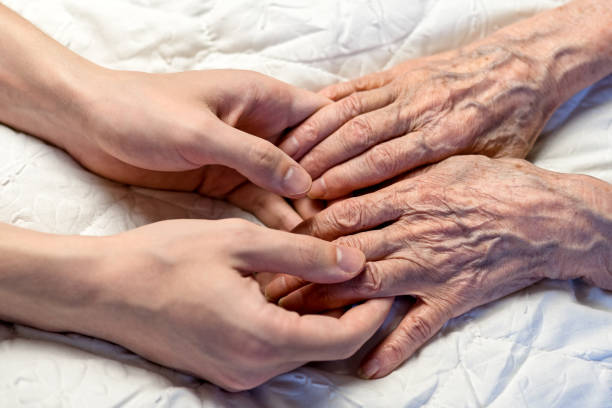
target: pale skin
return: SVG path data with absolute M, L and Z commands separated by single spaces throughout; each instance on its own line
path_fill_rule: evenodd
M 308 312 L 331 309 L 376 296 L 413 295 L 418 301 L 395 331 L 364 360 L 359 374 L 366 378 L 381 378 L 395 369 L 436 333 L 448 319 L 546 278 L 582 278 L 604 289 L 612 290 L 612 190 L 609 184 L 589 177 L 546 172 L 520 160 L 484 158 L 525 157 L 552 112 L 575 92 L 612 73 L 612 3 L 605 0 L 578 0 L 509 26 L 481 40 L 457 50 L 405 62 L 392 69 L 324 89 L 321 93 L 334 100 L 293 130 L 280 146 L 308 170 L 314 181 L 309 197 L 328 200 L 329 207 L 321 212 L 315 201 L 302 200 L 296 207 L 304 217 L 312 217 L 294 230 L 360 248 L 368 257 L 365 272 L 348 283 L 330 286 L 310 285 L 294 277 L 278 277 L 266 287 L 267 297 L 290 309 Z M 362 188 L 377 192 L 359 195 Z
M 607 0 L 578 0 L 511 25 L 483 39 L 459 49 L 405 62 L 389 70 L 325 88 L 320 93 L 337 102 L 321 109 L 288 135 L 280 146 L 307 169 L 315 180 L 308 196 L 327 200 L 339 198 L 355 190 L 374 185 L 423 165 L 434 163 L 455 154 L 482 154 L 491 157 L 526 157 L 546 121 L 557 107 L 579 90 L 612 73 L 612 7 Z
M 80 332 L 114 341 L 158 362 L 210 380 L 229 390 L 248 389 L 308 361 L 343 358 L 353 353 L 379 326 L 390 308 L 389 295 L 414 294 L 420 301 L 402 324 L 368 359 L 378 364 L 372 375 L 366 363 L 361 374 L 369 378 L 382 376 L 398 365 L 429 337 L 443 320 L 550 275 L 492 274 L 490 280 L 455 274 L 451 266 L 431 283 L 423 269 L 410 276 L 415 267 L 408 242 L 420 242 L 432 255 L 426 237 L 455 237 L 458 249 L 465 247 L 452 224 L 454 213 L 446 208 L 431 180 L 442 183 L 456 174 L 469 174 L 473 167 L 490 173 L 489 178 L 502 177 L 493 168 L 507 169 L 514 178 L 531 175 L 522 185 L 529 191 L 553 182 L 575 187 L 564 199 L 547 194 L 552 210 L 580 202 L 583 220 L 601 238 L 590 246 L 580 241 L 562 241 L 562 237 L 588 238 L 570 232 L 545 247 L 573 248 L 584 255 L 589 248 L 609 253 L 603 245 L 609 241 L 609 187 L 591 179 L 573 185 L 562 175 L 552 176 L 521 163 L 490 164 L 480 157 L 448 160 L 420 174 L 431 188 L 424 203 L 406 183 L 391 186 L 383 192 L 397 198 L 394 208 L 373 205 L 382 200 L 338 202 L 296 230 L 331 239 L 348 234 L 336 243 L 267 230 L 244 222 L 175 221 L 160 223 L 107 238 L 57 237 L 1 225 L 3 239 L 0 248 L 0 318 L 50 330 Z M 227 71 L 156 75 L 106 70 L 85 61 L 62 48 L 1 6 L 2 29 L 13 34 L 0 36 L 1 121 L 60 146 L 92 171 L 118 181 L 157 188 L 196 191 L 232 200 L 277 227 L 291 229 L 301 218 L 275 193 L 294 198 L 307 194 L 311 177 L 272 145 L 284 130 L 311 116 L 334 129 L 334 111 L 348 94 L 359 93 L 361 80 L 323 92 L 338 102 L 327 107 L 328 100 L 259 75 Z M 301 282 L 316 282 L 332 286 L 309 286 L 300 290 L 335 294 L 309 306 L 297 292 L 282 301 L 286 308 L 327 309 L 368 298 L 375 298 L 337 318 L 328 316 L 302 316 L 265 303 L 250 275 L 255 272 L 282 272 L 289 266 Z M 289 146 L 292 137 L 315 125 L 309 119 L 282 144 L 315 178 L 320 178 L 303 155 L 317 142 L 332 134 L 317 131 L 314 139 L 296 149 Z M 562 52 L 558 55 L 578 58 L 579 79 L 601 77 L 601 54 Z M 385 171 L 376 176 L 361 172 L 343 181 L 350 190 L 378 183 L 419 165 L 414 159 L 399 172 Z M 401 197 L 422 203 L 423 229 L 400 235 L 406 228 L 404 219 L 414 216 Z M 464 282 L 482 281 L 487 293 L 471 296 L 469 283 L 444 298 L 445 280 Z M 48 51 L 45 75 L 33 68 L 38 60 L 13 38 L 28 39 L 35 49 Z M 385 246 L 371 230 L 381 220 L 405 247 Z M 479 214 L 473 203 L 448 201 L 467 215 L 465 229 L 479 225 Z M 504 120 L 504 112 L 515 112 L 511 103 L 477 127 L 480 138 L 491 133 L 491 125 Z M 523 126 L 511 154 L 528 144 L 536 122 Z M 316 181 L 309 195 L 331 199 L 349 192 L 329 191 Z M 285 277 L 268 288 L 268 297 L 277 297 L 291 289 Z M 472 151 L 450 148 L 419 163 L 432 163 L 452 154 Z M 528 246 L 541 237 L 517 229 L 516 240 Z M 475 196 L 492 212 L 497 207 L 484 199 L 492 194 L 474 185 Z M 605 50 L 605 44 L 593 32 L 585 49 Z M 605 288 L 608 281 L 586 273 L 591 269 L 581 266 L 580 275 Z M 603 260 L 593 269 L 609 271 L 609 260 L 595 251 L 592 259 Z M 370 258 L 364 273 L 356 277 L 363 267 L 363 254 L 338 243 L 360 248 Z M 491 222 L 492 231 L 473 232 L 485 238 L 505 232 Z M 333 224 L 334 217 L 349 209 L 349 222 Z M 510 125 L 506 125 L 493 140 L 508 138 Z M 504 228 L 509 213 L 501 211 L 495 217 Z M 359 109 L 340 117 L 345 122 L 362 113 Z M 548 102 L 541 102 L 542 116 L 550 115 Z M 145 280 L 133 279 L 134 270 L 145 272 Z M 296 180 L 283 183 L 290 167 Z M 368 277 L 380 277 L 381 286 L 368 283 Z M 232 238 L 219 239 L 223 231 L 232 231 Z M 496 93 L 495 81 L 489 77 L 490 92 Z M 363 152 L 349 146 L 356 159 Z M 246 183 L 235 171 L 261 187 Z M 334 284 L 355 277 L 347 286 Z M 390 264 L 372 266 L 384 260 L 397 261 Z M 383 259 L 373 260 L 371 248 Z M 339 153 L 331 144 L 330 157 Z M 481 102 L 465 106 L 480 109 Z M 488 276 L 486 268 L 476 276 Z M 426 106 L 446 101 L 443 97 Z M 430 263 L 442 262 L 433 255 Z M 480 66 L 480 77 L 488 66 Z M 571 273 L 552 277 L 573 277 Z
M 119 182 L 154 188 L 189 191 L 226 199 L 253 213 L 269 226 L 286 229 L 294 227 L 301 219 L 279 195 L 294 198 L 303 197 L 310 188 L 311 178 L 303 168 L 274 145 L 284 130 L 301 122 L 329 101 L 323 97 L 254 72 L 229 70 L 196 71 L 167 74 L 153 74 L 105 69 L 88 61 L 66 49 L 4 6 L 0 6 L 0 17 L 5 35 L 0 42 L 0 122 L 39 137 L 65 150 L 82 165 L 95 173 Z
M 389 299 L 366 303 L 339 318 L 319 315 L 301 316 L 267 302 L 251 274 L 258 272 L 283 272 L 290 270 L 305 279 L 327 283 L 342 281 L 357 274 L 363 267 L 363 254 L 353 248 L 344 248 L 318 239 L 260 227 L 243 220 L 234 219 L 219 221 L 172 220 L 148 225 L 119 235 L 107 237 L 54 236 L 0 224 L 0 319 L 16 322 L 51 331 L 81 333 L 115 342 L 153 361 L 206 379 L 230 391 L 250 389 L 277 375 L 291 370 L 313 360 L 332 360 L 349 357 L 375 332 L 387 315 L 391 303 Z
M 330 284 L 352 278 L 362 270 L 365 260 L 361 251 L 310 237 L 264 228 L 242 220 L 175 220 L 153 224 L 110 237 L 56 236 L 0 224 L 0 319 L 52 331 L 77 332 L 115 342 L 155 362 L 196 375 L 231 391 L 253 388 L 272 377 L 312 361 L 344 358 L 355 352 L 381 325 L 391 306 L 391 299 L 370 301 L 341 316 L 302 316 L 266 302 L 253 274 L 290 272 L 306 280 Z M 265 223 L 288 230 L 302 220 L 278 194 L 293 198 L 304 196 L 312 184 L 308 172 L 273 144 L 285 128 L 295 125 L 328 102 L 326 98 L 255 73 L 242 71 L 205 71 L 160 75 L 104 69 L 70 52 L 0 4 L 0 121 L 61 147 L 89 170 L 115 181 L 148 187 L 197 192 L 227 199 L 257 214 Z

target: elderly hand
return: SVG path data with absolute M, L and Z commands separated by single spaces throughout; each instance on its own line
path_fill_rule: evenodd
M 371 186 L 423 165 L 436 162 L 456 154 L 481 154 L 493 157 L 525 157 L 548 118 L 559 105 L 577 91 L 612 72 L 612 33 L 609 22 L 612 15 L 612 8 L 606 0 L 578 0 L 558 9 L 552 10 L 505 28 L 490 37 L 460 49 L 403 63 L 392 69 L 326 88 L 321 93 L 337 102 L 323 108 L 290 133 L 280 147 L 299 161 L 315 180 L 309 195 L 313 198 L 334 199 L 361 188 Z
M 334 204 L 298 227 L 297 231 L 328 239 L 336 239 L 336 243 L 360 248 L 368 259 L 364 272 L 348 282 L 330 285 L 309 284 L 282 298 L 280 304 L 286 308 L 303 312 L 328 310 L 369 298 L 409 295 L 417 297 L 417 301 L 396 329 L 373 352 L 362 367 L 362 375 L 368 378 L 384 376 L 408 358 L 440 329 L 447 320 L 548 277 L 564 279 L 582 277 L 602 288 L 612 290 L 612 186 L 591 177 L 560 174 L 542 170 L 520 159 L 490 159 L 483 156 L 455 156 L 418 172 L 382 190 Z M 270 283 L 266 291 L 269 298 L 277 298 L 296 287 L 296 281 L 283 277 Z
M 352 278 L 362 270 L 365 259 L 360 250 L 340 246 L 311 237 L 295 235 L 258 226 L 243 220 L 236 219 L 217 221 L 191 220 L 162 221 L 111 237 L 52 236 L 0 225 L 4 240 L 0 252 L 7 256 L 0 257 L 0 318 L 53 331 L 74 331 L 115 342 L 155 362 L 194 374 L 229 390 L 243 390 L 257 386 L 275 375 L 289 371 L 310 361 L 341 359 L 350 356 L 377 330 L 389 311 L 392 301 L 385 299 L 365 303 L 337 318 L 317 315 L 303 316 L 285 310 L 266 301 L 251 275 L 262 271 L 291 273 L 312 281 L 324 283 L 340 282 Z

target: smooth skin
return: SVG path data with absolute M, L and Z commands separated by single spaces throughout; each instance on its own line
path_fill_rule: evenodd
M 232 391 L 250 389 L 279 374 L 289 371 L 310 361 L 334 360 L 349 357 L 377 330 L 390 310 L 391 300 L 387 299 L 364 303 L 338 318 L 318 315 L 300 316 L 267 302 L 251 274 L 259 272 L 291 272 L 304 279 L 324 283 L 340 282 L 356 275 L 363 268 L 364 256 L 359 250 L 343 247 L 318 239 L 265 228 L 240 219 L 219 221 L 191 220 L 163 221 L 110 237 L 54 236 L 0 224 L 0 319 L 24 324 L 50 331 L 81 333 L 115 342 L 155 362 L 190 373 Z
M 390 310 L 391 300 L 367 302 L 340 317 L 299 315 L 267 302 L 252 275 L 259 273 L 293 273 L 309 281 L 332 283 L 352 278 L 363 269 L 364 255 L 357 249 L 338 246 L 320 239 L 263 228 L 242 220 L 175 220 L 152 224 L 110 237 L 56 236 L 0 224 L 0 319 L 52 331 L 77 332 L 115 342 L 155 362 L 188 372 L 232 391 L 253 388 L 274 376 L 312 361 L 344 358 L 355 352 L 376 330 Z M 109 70 L 90 63 L 59 45 L 6 7 L 0 5 L 0 121 L 61 147 L 92 172 L 119 182 L 148 187 L 189 191 L 225 198 L 253 212 L 270 225 L 291 230 L 301 219 L 280 196 L 303 197 L 312 185 L 309 174 L 273 144 L 287 127 L 295 125 L 328 102 L 325 98 L 255 73 L 242 71 L 204 71 L 163 75 Z
M 304 197 L 311 187 L 311 178 L 301 166 L 274 145 L 286 128 L 295 126 L 328 102 L 326 98 L 254 72 L 231 70 L 196 71 L 167 74 L 155 74 L 105 69 L 86 60 L 63 47 L 6 7 L 0 5 L 0 118 L 0 122 L 41 138 L 65 150 L 86 168 L 100 175 L 122 183 L 153 188 L 197 192 L 213 197 L 224 198 L 253 213 L 270 226 L 287 229 L 295 226 L 301 219 L 279 195 L 294 198 Z

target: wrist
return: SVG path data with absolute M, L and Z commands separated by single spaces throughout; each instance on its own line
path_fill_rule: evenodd
M 500 30 L 484 41 L 501 44 L 515 57 L 529 66 L 525 74 L 539 83 L 542 94 L 553 111 L 577 92 L 612 73 L 612 26 L 609 22 L 612 18 L 612 5 L 605 1 L 597 0 L 574 0 L 566 5 L 540 13 L 530 18 L 511 25 Z
M 98 79 L 105 70 L 79 56 L 44 34 L 31 24 L 4 6 L 0 5 L 0 35 L 4 38 L 0 45 L 0 122 L 19 130 L 31 134 L 63 148 L 70 144 L 66 139 L 73 135 L 82 133 L 88 119 L 87 110 L 94 95 Z
M 558 237 L 560 244 L 554 257 L 557 262 L 551 262 L 551 268 L 547 268 L 545 277 L 555 279 L 569 279 L 584 278 L 591 282 L 601 281 L 602 274 L 612 274 L 612 185 L 589 176 L 560 174 L 553 173 L 553 188 L 562 203 L 562 215 L 552 227 L 549 233 L 551 237 Z
M 50 331 L 65 331 L 86 332 L 87 323 L 103 288 L 99 273 L 100 254 L 96 245 L 98 238 L 52 235 L 21 229 L 1 223 L 0 228 L 1 241 L 0 246 L 0 319 L 28 325 Z
M 86 134 L 92 117 L 91 108 L 98 94 L 97 89 L 102 69 L 86 61 L 75 61 L 68 67 L 63 65 L 41 70 L 45 72 L 44 78 L 29 77 L 25 85 L 10 89 L 14 96 L 12 104 L 2 104 L 5 108 L 0 121 L 18 130 L 30 134 L 68 151 L 75 144 Z M 2 83 L 2 88 L 6 88 L 6 84 Z

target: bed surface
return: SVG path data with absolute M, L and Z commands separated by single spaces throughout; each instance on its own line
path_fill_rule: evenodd
M 51 334 L 25 327 L 0 323 L 0 407 L 309 407 L 476 407 L 481 406 L 504 407 L 612 407 L 612 294 L 576 281 L 546 281 L 453 320 L 421 352 L 388 377 L 375 381 L 358 380 L 352 373 L 358 360 L 313 364 L 276 378 L 250 392 L 227 393 L 214 386 L 145 361 L 115 345 L 78 335 Z M 558 6 L 564 1 L 534 0 L 499 2 L 476 0 L 363 0 L 347 1 L 313 0 L 175 0 L 106 0 L 102 2 L 71 0 L 14 0 L 3 1 L 63 44 L 98 63 L 109 67 L 160 72 L 216 68 L 253 69 L 299 86 L 315 90 L 332 83 L 386 68 L 406 59 L 453 48 L 542 9 Z M 167 218 L 194 218 L 253 217 L 227 204 L 192 194 L 151 191 L 115 184 L 86 172 L 64 153 L 29 136 L 0 125 L 0 221 L 42 231 L 66 234 L 106 235 Z M 530 157 L 536 164 L 555 171 L 584 173 L 612 182 L 612 76 L 577 94 L 553 115 Z M 394 307 L 399 311 L 406 306 L 399 301 Z

